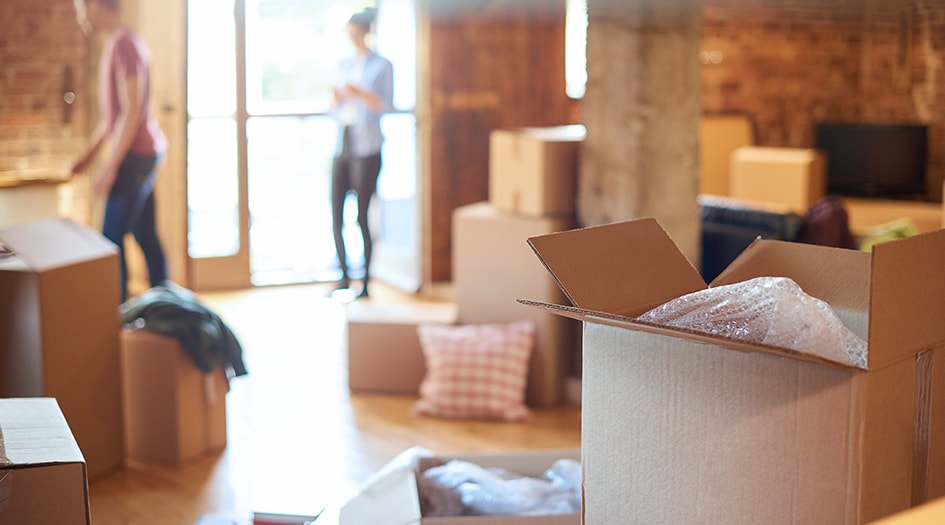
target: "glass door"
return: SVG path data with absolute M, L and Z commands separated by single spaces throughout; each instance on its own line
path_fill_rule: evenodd
M 345 29 L 349 15 L 365 6 L 363 0 L 306 1 L 300 0 L 205 0 L 189 2 L 188 87 L 188 178 L 189 250 L 193 288 L 226 288 L 259 285 L 333 281 L 339 274 L 331 232 L 329 191 L 331 159 L 336 137 L 335 125 L 328 114 L 334 70 L 342 55 L 350 51 Z M 403 288 L 420 285 L 419 207 L 416 189 L 415 77 L 416 73 L 415 14 L 413 0 L 384 0 L 378 4 L 377 51 L 394 62 L 396 112 L 385 116 L 382 123 L 387 138 L 372 221 L 376 224 L 374 274 Z M 352 268 L 360 263 L 360 238 L 356 230 L 356 207 L 346 206 L 346 231 Z

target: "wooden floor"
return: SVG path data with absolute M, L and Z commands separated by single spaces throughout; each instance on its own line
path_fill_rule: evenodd
M 94 525 L 131 524 L 191 525 L 207 514 L 224 514 L 238 519 L 257 511 L 298 512 L 325 506 L 326 511 L 318 523 L 336 523 L 337 507 L 354 494 L 370 475 L 401 451 L 417 444 L 439 453 L 566 448 L 580 447 L 580 409 L 573 405 L 537 411 L 524 423 L 452 421 L 414 416 L 409 409 L 416 398 L 374 395 L 352 395 L 347 391 L 344 339 L 345 302 L 329 296 L 325 285 L 303 285 L 201 295 L 209 306 L 222 316 L 240 339 L 249 375 L 234 379 L 227 397 L 228 443 L 226 450 L 181 467 L 136 464 L 90 481 L 91 514 Z M 415 300 L 377 284 L 369 301 L 380 302 Z

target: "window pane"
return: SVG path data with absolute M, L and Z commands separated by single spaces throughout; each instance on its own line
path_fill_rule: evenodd
M 237 154 L 237 138 L 235 120 L 227 118 L 200 118 L 191 120 L 188 124 L 187 194 L 189 224 L 188 229 L 189 255 L 194 258 L 220 257 L 237 254 L 240 244 L 239 215 L 238 206 L 239 200 Z
M 226 116 L 235 114 L 236 106 L 236 90 L 234 2 L 230 0 L 201 0 L 188 2 L 188 34 L 187 83 L 188 113 L 193 116 Z
M 587 0 L 567 0 L 566 9 L 566 39 L 565 62 L 566 92 L 568 96 L 574 99 L 581 99 L 584 95 L 587 81 L 586 58 L 586 41 L 588 20 L 587 9 Z
M 377 52 L 392 62 L 394 73 L 394 105 L 397 109 L 410 111 L 416 106 L 416 17 L 414 7 L 414 0 L 385 0 L 379 5 L 377 24 Z
M 336 139 L 336 125 L 330 117 L 253 117 L 247 121 L 249 169 L 251 271 L 253 284 L 259 285 L 306 281 L 326 281 L 336 279 L 336 257 L 332 238 L 329 191 L 332 157 Z
M 303 0 L 247 0 L 247 109 L 252 114 L 323 112 L 328 109 L 331 98 L 331 87 L 338 61 L 348 51 L 346 25 L 350 15 L 365 6 L 364 0 L 336 0 L 331 2 Z
M 410 114 L 390 114 L 383 117 L 381 123 L 385 139 L 382 151 L 382 170 L 379 176 L 377 192 L 380 199 L 380 224 L 379 241 L 388 251 L 402 251 L 404 257 L 413 257 L 418 241 L 418 233 L 415 221 L 417 166 L 416 118 Z

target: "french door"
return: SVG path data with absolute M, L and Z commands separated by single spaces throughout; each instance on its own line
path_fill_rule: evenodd
M 187 7 L 187 121 L 186 125 L 187 249 L 190 286 L 197 290 L 336 280 L 339 274 L 331 232 L 329 192 L 331 158 L 336 137 L 334 124 L 327 113 L 335 64 L 348 49 L 345 25 L 350 14 L 364 6 L 363 0 L 189 0 Z M 371 274 L 406 290 L 417 291 L 421 282 L 420 207 L 417 188 L 416 99 L 416 18 L 413 0 L 380 0 L 375 48 L 394 63 L 396 112 L 384 116 L 382 124 L 386 139 L 382 153 L 383 165 L 371 219 L 375 226 L 375 250 Z M 356 207 L 346 205 L 346 237 L 353 269 L 360 265 L 360 236 L 356 234 Z

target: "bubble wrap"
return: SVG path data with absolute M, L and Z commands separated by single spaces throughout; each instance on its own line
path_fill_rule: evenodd
M 826 302 L 807 295 L 792 279 L 780 277 L 760 277 L 735 284 L 715 287 L 683 296 L 657 307 L 638 317 L 641 321 L 682 328 L 790 349 L 865 369 L 867 365 L 867 343 L 850 331 L 840 320 Z

